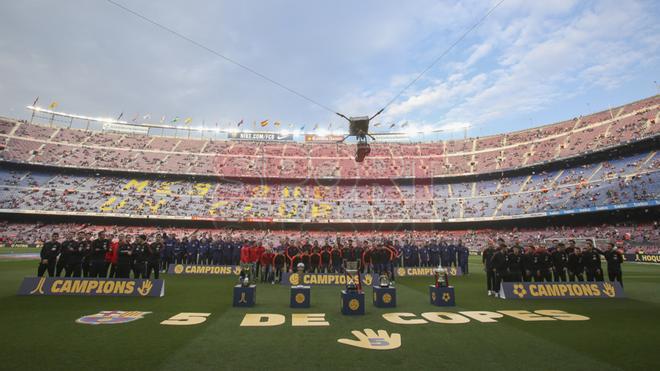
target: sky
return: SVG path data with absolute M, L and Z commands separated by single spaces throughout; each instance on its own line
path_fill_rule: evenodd
M 335 129 L 347 125 L 338 116 L 122 10 L 105 0 L 29 1 L 0 1 L 0 74 L 0 116 L 28 118 L 26 107 L 38 96 L 43 107 L 56 100 L 60 111 L 97 117 L 138 116 L 192 118 L 193 123 L 232 128 L 238 122 L 280 121 L 283 127 Z M 387 108 L 376 121 L 383 123 L 375 131 L 387 130 L 391 124 L 437 129 L 457 122 L 470 123 L 469 136 L 483 136 L 552 123 L 658 94 L 660 87 L 660 1 L 505 0 L 491 15 Z M 144 1 L 114 0 L 336 111 L 352 116 L 370 115 L 378 111 L 499 1 L 389 1 L 304 1 L 300 0 L 262 1 Z

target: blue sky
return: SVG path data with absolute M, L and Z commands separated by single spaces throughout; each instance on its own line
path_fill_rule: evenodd
M 451 122 L 470 122 L 470 136 L 480 136 L 550 123 L 657 94 L 660 77 L 660 25 L 660 3 L 656 1 L 538 1 L 506 0 L 493 14 L 388 109 L 379 121 L 437 128 Z M 192 117 L 195 123 L 229 125 L 243 119 L 248 123 L 266 119 L 299 126 L 339 127 L 342 121 L 331 114 L 102 1 L 35 1 L 1 2 L 0 43 L 0 116 L 27 117 L 24 107 L 39 95 L 42 104 L 59 101 L 58 110 L 93 116 L 115 117 L 122 111 L 126 117 L 149 114 L 153 117 Z M 266 1 L 239 2 L 217 1 L 140 1 L 116 0 L 347 115 L 371 114 L 378 110 L 496 3 L 491 1 Z

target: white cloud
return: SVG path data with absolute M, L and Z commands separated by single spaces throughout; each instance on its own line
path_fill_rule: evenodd
M 576 91 L 591 87 L 612 89 L 628 79 L 635 66 L 655 57 L 658 50 L 657 38 L 651 38 L 645 43 L 636 36 L 648 33 L 649 27 L 657 31 L 657 27 L 653 26 L 653 16 L 644 4 L 627 2 L 624 10 L 618 2 L 600 2 L 586 8 L 569 17 L 564 16 L 576 5 L 574 1 L 562 2 L 522 2 L 524 12 L 515 12 L 514 4 L 508 3 L 508 10 L 515 19 L 498 18 L 485 26 L 491 33 L 470 48 L 465 62 L 452 64 L 453 73 L 448 79 L 430 83 L 391 107 L 388 114 L 398 118 L 414 113 L 424 112 L 444 117 L 444 121 L 458 120 L 481 124 L 502 118 L 535 112 L 553 103 L 574 95 Z M 476 62 L 482 60 L 481 65 L 493 64 L 489 70 L 470 71 Z M 446 103 L 458 102 L 455 106 Z

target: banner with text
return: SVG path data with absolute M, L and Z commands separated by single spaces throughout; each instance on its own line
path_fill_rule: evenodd
M 344 274 L 339 273 L 335 274 L 330 273 L 324 274 L 318 274 L 308 273 L 302 274 L 302 277 L 296 273 L 289 273 L 287 272 L 282 274 L 282 284 L 287 285 L 346 285 L 349 278 Z M 364 286 L 371 286 L 373 279 L 372 274 L 361 274 L 361 281 Z
M 168 274 L 173 274 L 177 275 L 186 274 L 211 275 L 239 275 L 241 270 L 240 266 L 235 266 L 225 265 L 221 266 L 207 265 L 197 265 L 175 264 L 171 264 L 168 269 Z
M 135 125 L 124 124 L 112 123 L 103 123 L 103 131 L 107 131 L 123 133 L 127 133 L 147 135 L 148 133 L 148 127 L 144 127 Z
M 149 297 L 163 297 L 165 289 L 164 279 L 141 279 L 87 278 L 77 278 L 69 277 L 65 278 L 51 277 L 25 277 L 19 289 L 18 295 L 43 296 L 126 296 Z
M 660 264 L 660 254 L 647 254 L 637 253 L 635 254 L 624 254 L 625 261 L 634 262 L 655 263 Z
M 588 298 L 625 298 L 622 286 L 617 282 L 568 282 L 564 283 L 554 282 L 503 282 L 500 291 L 500 298 L 507 299 L 565 299 Z
M 259 141 L 293 141 L 293 134 L 265 133 L 267 132 L 227 132 L 228 139 L 236 140 Z
M 398 277 L 417 276 L 434 276 L 435 274 L 436 267 L 400 267 L 396 269 L 396 274 Z M 462 271 L 460 267 L 447 267 L 447 272 L 449 276 L 458 276 L 462 275 Z

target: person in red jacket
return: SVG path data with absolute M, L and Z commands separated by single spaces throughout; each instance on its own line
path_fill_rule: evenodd
M 259 266 L 260 251 L 259 247 L 256 242 L 257 241 L 252 240 L 250 243 L 250 260 L 252 275 L 255 279 L 258 278 Z
M 240 261 L 241 265 L 249 265 L 251 262 L 251 251 L 250 246 L 246 241 L 240 249 Z
M 272 249 L 272 244 L 269 244 L 269 247 L 265 249 L 260 258 L 260 265 L 262 274 L 261 281 L 264 282 L 269 282 L 274 283 L 274 282 L 271 276 L 273 260 L 275 255 Z
M 119 240 L 123 239 L 123 235 L 119 235 L 118 239 L 114 239 L 112 235 L 109 236 L 110 242 L 110 250 L 106 253 L 105 257 L 106 265 L 110 265 L 110 272 L 108 277 L 112 278 L 116 277 L 116 269 L 118 260 Z M 107 266 L 106 269 L 107 272 Z

